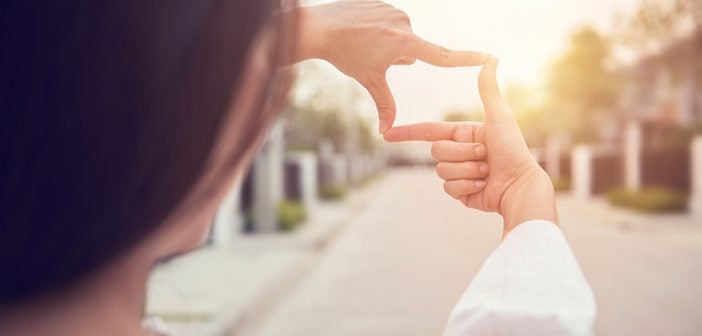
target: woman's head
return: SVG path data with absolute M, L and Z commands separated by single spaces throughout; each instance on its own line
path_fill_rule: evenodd
M 274 109 L 267 106 L 270 96 L 284 89 L 273 70 L 290 48 L 287 24 L 273 20 L 281 2 L 274 0 L 201 0 L 197 1 L 175 0 L 167 1 L 50 1 L 39 4 L 23 1 L 7 1 L 0 5 L 0 78 L 4 81 L 0 95 L 2 114 L 0 138 L 0 260 L 0 306 L 56 292 L 109 264 L 171 221 L 174 214 L 198 212 L 198 208 L 215 200 L 271 120 Z

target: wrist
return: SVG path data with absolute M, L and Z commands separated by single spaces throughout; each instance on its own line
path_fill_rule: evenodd
M 298 46 L 296 61 L 303 61 L 308 59 L 323 58 L 323 53 L 326 42 L 327 29 L 323 22 L 324 18 L 320 13 L 320 6 L 314 6 L 312 7 L 299 7 L 294 10 L 299 23 L 298 30 Z
M 557 224 L 557 215 L 555 203 L 555 194 L 553 186 L 549 176 L 539 167 L 534 167 L 531 173 L 523 175 L 523 177 L 513 183 L 506 191 L 501 201 L 500 208 L 500 213 L 503 217 L 504 221 L 504 228 L 503 237 L 517 226 L 529 220 L 546 220 Z

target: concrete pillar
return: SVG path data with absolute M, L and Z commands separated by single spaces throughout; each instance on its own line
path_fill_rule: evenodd
M 324 162 L 328 160 L 331 160 L 335 153 L 333 143 L 328 139 L 321 139 L 318 145 L 318 155 L 320 162 Z
M 359 167 L 359 162 L 360 158 L 356 155 L 350 155 L 348 153 L 344 156 L 348 159 L 346 160 L 347 164 L 347 179 L 350 185 L 355 185 L 359 184 L 361 179 Z
M 561 179 L 561 169 L 560 165 L 561 151 L 562 148 L 561 143 L 561 139 L 558 137 L 550 137 L 547 141 L 545 151 L 544 150 L 545 169 L 546 171 L 552 179 Z
M 696 78 L 694 72 L 687 72 L 682 81 L 679 93 L 679 99 L 678 97 L 680 113 L 678 122 L 682 124 L 689 124 L 696 121 L 695 119 L 697 106 L 698 91 L 696 83 Z
M 695 216 L 702 218 L 702 136 L 697 136 L 692 140 L 691 153 L 691 165 L 692 163 L 691 171 L 692 191 L 690 201 L 690 208 Z
M 291 181 L 286 181 L 286 183 L 294 183 L 297 190 L 300 194 L 297 200 L 303 203 L 308 212 L 312 212 L 318 205 L 318 160 L 316 154 L 313 152 L 295 152 L 286 154 L 286 164 L 289 165 L 296 166 L 294 170 L 297 176 L 294 176 Z
M 589 198 L 592 194 L 592 167 L 593 151 L 591 147 L 584 145 L 579 145 L 573 149 L 571 158 L 572 180 L 572 191 L 575 196 L 581 198 Z
M 347 157 L 349 173 L 349 183 L 353 185 L 358 185 L 371 175 L 370 162 L 371 158 L 366 154 L 358 154 L 358 155 Z
M 281 123 L 277 123 L 270 130 L 266 142 L 263 146 L 255 159 L 253 167 L 253 193 L 254 197 L 253 206 L 253 211 L 254 231 L 259 232 L 272 232 L 277 231 L 278 226 L 277 219 L 277 213 L 278 207 L 283 199 L 284 147 L 284 131 Z
M 228 244 L 235 237 L 243 231 L 244 219 L 240 209 L 240 202 L 242 189 L 243 177 L 240 177 L 225 198 L 217 211 L 213 225 L 211 241 L 214 246 L 220 246 Z
M 642 133 L 640 123 L 632 122 L 626 125 L 624 151 L 624 174 L 625 184 L 628 189 L 634 191 L 640 190 L 641 186 L 641 154 L 643 145 L 642 140 Z
M 319 169 L 320 185 L 324 187 L 328 187 L 347 186 L 349 182 L 349 161 L 345 155 L 336 154 L 332 143 L 327 140 L 322 140 L 319 145 Z

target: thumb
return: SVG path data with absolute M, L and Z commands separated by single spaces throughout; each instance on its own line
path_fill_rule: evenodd
M 499 122 L 506 122 L 514 120 L 514 116 L 509 106 L 502 96 L 496 78 L 496 70 L 498 62 L 498 58 L 491 58 L 483 67 L 480 72 L 478 82 L 480 96 L 484 106 L 486 117 L 486 121 Z
M 378 113 L 379 119 L 379 131 L 381 134 L 391 128 L 394 122 L 396 113 L 396 105 L 391 91 L 384 76 L 382 77 L 365 86 L 374 100 Z

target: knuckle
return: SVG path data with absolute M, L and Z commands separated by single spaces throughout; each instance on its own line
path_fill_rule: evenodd
M 443 178 L 446 176 L 446 164 L 442 162 L 439 162 L 436 166 L 436 171 L 437 175 Z
M 388 111 L 389 109 L 389 105 L 386 103 L 380 101 L 376 101 L 375 104 L 378 111 L 383 113 Z
M 401 10 L 397 10 L 395 16 L 397 19 L 404 23 L 410 23 L 410 18 L 408 14 Z
M 461 199 L 462 204 L 467 207 L 470 207 L 470 198 L 467 194 L 465 197 L 464 195 Z
M 480 164 L 477 162 L 468 162 L 469 166 L 467 168 L 466 166 L 466 171 L 470 171 L 472 176 L 477 176 L 475 177 L 483 176 L 483 173 L 480 172 Z M 471 183 L 471 186 L 475 185 L 473 184 L 475 183 Z
M 467 207 L 471 207 L 471 200 L 473 197 L 473 195 L 466 195 L 462 203 Z
M 382 27 L 381 29 L 380 27 L 380 32 L 383 36 L 391 38 L 398 38 L 400 35 L 400 31 L 396 29 L 393 27 Z
M 470 144 L 465 144 L 459 143 L 457 144 L 456 145 L 456 151 L 461 158 L 466 160 L 470 159 L 472 151 L 472 147 L 474 147 Z
M 407 30 L 406 26 L 400 25 L 401 26 L 395 25 L 390 26 L 382 28 L 380 32 L 382 35 L 398 44 L 405 45 L 413 40 L 413 35 Z
M 443 188 L 446 193 L 451 195 L 451 186 L 449 182 L 447 180 L 445 183 L 444 181 Z
M 410 32 L 405 30 L 401 30 L 397 36 L 396 36 L 399 42 L 404 46 L 409 46 L 415 40 L 415 36 Z
M 422 132 L 424 136 L 425 139 L 430 140 L 432 137 L 432 128 L 430 124 L 422 124 Z
M 445 192 L 453 198 L 456 199 L 459 197 L 456 184 L 450 181 L 446 181 L 445 184 L 444 188 Z
M 431 154 L 433 158 L 438 160 L 440 155 L 441 147 L 440 149 L 441 144 L 440 142 L 436 142 L 432 144 L 431 153 Z M 438 164 L 437 167 L 438 169 Z

